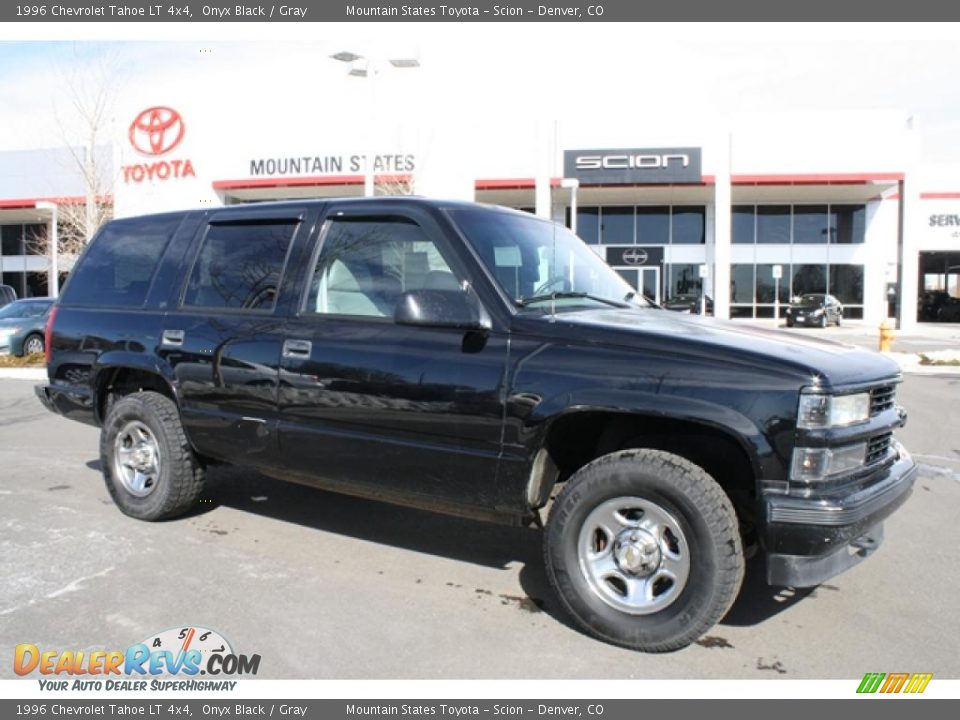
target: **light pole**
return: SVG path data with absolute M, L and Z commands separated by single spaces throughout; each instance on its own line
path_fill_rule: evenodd
M 369 81 L 370 107 L 368 118 L 370 123 L 367 140 L 367 149 L 364 166 L 364 196 L 371 197 L 375 195 L 375 160 L 376 154 L 375 139 L 376 135 L 374 125 L 376 110 L 376 89 L 377 77 L 387 64 L 396 69 L 411 69 L 420 67 L 419 59 L 413 57 L 381 59 L 377 58 L 371 58 L 349 51 L 341 51 L 329 57 L 335 60 L 349 64 L 348 76 L 365 78 Z

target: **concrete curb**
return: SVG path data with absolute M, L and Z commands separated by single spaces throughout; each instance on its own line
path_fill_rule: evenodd
M 47 372 L 45 368 L 0 368 L 0 379 L 7 379 L 30 380 L 42 381 L 47 379 Z

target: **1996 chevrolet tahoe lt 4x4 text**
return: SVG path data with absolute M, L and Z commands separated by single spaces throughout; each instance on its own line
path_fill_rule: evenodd
M 36 389 L 45 406 L 67 417 L 101 427 L 100 455 L 107 488 L 122 512 L 148 521 L 170 518 L 195 506 L 209 462 L 246 464 L 269 476 L 475 518 L 537 524 L 549 505 L 543 541 L 548 575 L 564 607 L 585 631 L 612 643 L 647 651 L 675 650 L 697 639 L 725 615 L 741 586 L 745 548 L 762 552 L 770 585 L 818 585 L 871 553 L 882 539 L 882 521 L 907 499 L 916 467 L 892 433 L 906 421 L 895 400 L 899 369 L 885 357 L 850 347 L 664 311 L 642 299 L 590 249 L 564 227 L 506 208 L 408 198 L 372 198 L 248 205 L 116 220 L 103 227 L 74 269 L 47 329 L 49 383 Z

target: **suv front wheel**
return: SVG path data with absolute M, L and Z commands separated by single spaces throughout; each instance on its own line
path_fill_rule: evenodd
M 726 493 L 703 469 L 676 455 L 658 450 L 640 449 L 615 452 L 595 460 L 573 475 L 551 509 L 545 536 L 545 559 L 549 580 L 569 613 L 586 632 L 614 644 L 649 652 L 664 652 L 683 648 L 699 638 L 725 615 L 737 595 L 743 576 L 743 554 L 736 515 Z
M 177 406 L 171 399 L 159 393 L 146 391 L 125 396 L 112 405 L 101 432 L 100 461 L 107 488 L 112 498 L 123 513 L 139 519 L 153 521 L 167 519 L 182 514 L 196 503 L 203 489 L 205 475 L 204 469 L 191 448 L 182 427 Z

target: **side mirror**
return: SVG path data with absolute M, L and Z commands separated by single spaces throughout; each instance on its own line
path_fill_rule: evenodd
M 489 317 L 474 297 L 460 290 L 428 290 L 420 289 L 401 294 L 395 309 L 394 320 L 398 325 L 421 326 L 441 328 L 452 328 L 477 331 L 488 331 L 491 326 Z

